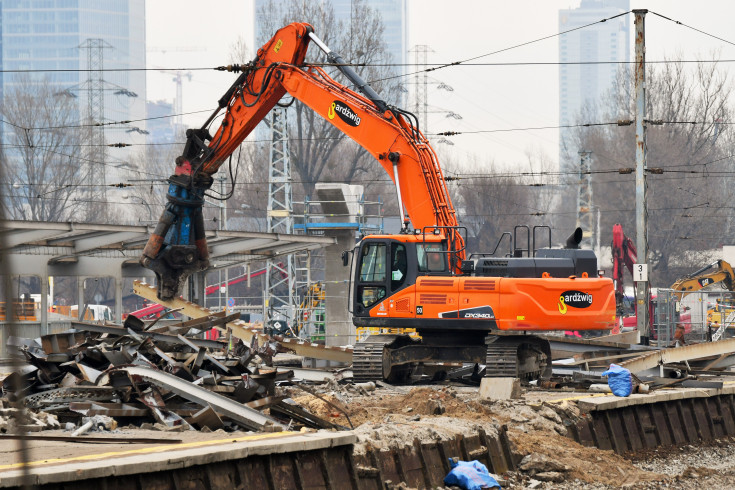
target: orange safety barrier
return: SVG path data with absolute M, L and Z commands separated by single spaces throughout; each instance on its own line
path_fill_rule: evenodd
M 14 319 L 20 321 L 36 321 L 37 319 L 35 309 L 35 301 L 14 301 L 13 303 Z M 0 302 L 0 321 L 5 321 L 7 316 L 6 311 L 6 302 Z

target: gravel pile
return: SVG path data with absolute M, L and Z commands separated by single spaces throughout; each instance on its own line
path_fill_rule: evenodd
M 569 480 L 559 483 L 541 482 L 517 472 L 509 476 L 509 488 L 519 488 L 581 490 L 610 490 L 620 488 L 643 489 L 671 489 L 692 490 L 697 489 L 722 490 L 735 488 L 735 438 L 719 440 L 713 445 L 701 446 L 689 445 L 677 448 L 658 449 L 630 456 L 633 465 L 639 469 L 669 476 L 663 480 L 653 481 L 617 486 L 588 483 L 578 480 Z

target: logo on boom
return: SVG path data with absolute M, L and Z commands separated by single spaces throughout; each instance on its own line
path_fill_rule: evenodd
M 328 110 L 328 119 L 333 120 L 336 114 L 342 120 L 349 125 L 355 127 L 359 126 L 361 119 L 349 106 L 339 101 L 333 101 Z

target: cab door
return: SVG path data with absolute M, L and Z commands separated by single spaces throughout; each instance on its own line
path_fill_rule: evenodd
M 389 289 L 388 258 L 389 242 L 382 240 L 365 240 L 359 249 L 357 265 L 355 274 L 354 316 L 370 316 L 370 310 L 388 295 Z
M 386 302 L 386 307 L 391 318 L 411 318 L 415 316 L 415 260 L 412 252 L 415 248 L 396 240 L 390 240 L 389 261 L 390 268 L 389 277 L 389 287 L 388 298 Z

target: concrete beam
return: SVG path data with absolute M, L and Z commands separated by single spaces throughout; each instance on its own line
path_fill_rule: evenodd
M 56 237 L 69 231 L 65 230 L 63 231 L 44 229 L 25 229 L 23 230 L 7 230 L 3 232 L 5 236 L 4 237 L 3 249 L 8 250 L 20 245 Z
M 256 250 L 269 247 L 278 242 L 279 241 L 272 238 L 266 238 L 250 239 L 246 240 L 233 238 L 209 243 L 210 257 L 216 259 L 217 257 L 232 254 L 249 254 Z
M 103 235 L 99 236 L 73 240 L 75 253 L 78 253 L 108 246 L 116 243 L 120 243 L 139 237 L 142 233 L 135 231 L 125 231 L 123 232 L 104 233 Z
M 667 364 L 686 361 L 724 354 L 735 353 L 735 338 L 725 340 L 689 345 L 681 347 L 658 350 L 644 354 L 636 358 L 621 363 L 619 364 L 634 373 L 638 373 Z
M 695 398 L 708 398 L 714 396 L 735 394 L 735 385 L 727 385 L 720 389 L 689 388 L 679 389 L 668 389 L 646 394 L 632 394 L 628 397 L 606 396 L 592 396 L 576 400 L 579 409 L 585 412 L 609 410 L 618 409 L 631 406 L 652 404 L 662 402 Z
M 0 229 L 13 230 L 37 230 L 42 227 L 43 229 L 69 233 L 77 231 L 104 231 L 108 232 L 121 231 L 130 231 L 132 229 L 141 233 L 145 233 L 147 229 L 145 226 L 139 226 L 115 225 L 92 223 L 58 222 L 45 222 L 41 223 L 33 221 L 24 221 L 0 220 Z

